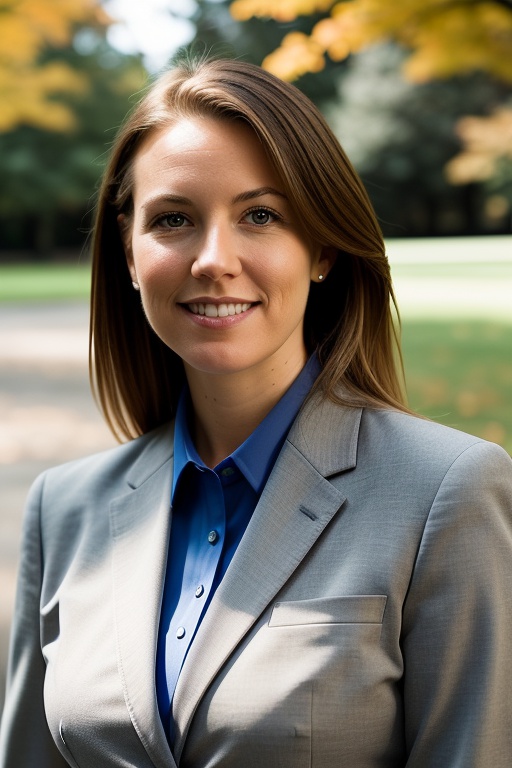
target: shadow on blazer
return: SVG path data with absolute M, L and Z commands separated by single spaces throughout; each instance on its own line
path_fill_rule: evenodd
M 428 767 L 506 768 L 512 754 L 512 567 L 512 462 L 502 449 L 471 436 L 401 413 L 340 407 L 316 397 L 305 406 L 291 430 L 247 530 L 201 624 L 182 669 L 173 704 L 177 736 L 172 756 L 159 718 L 155 692 L 155 652 L 172 511 L 169 507 L 174 433 L 171 424 L 110 451 L 51 470 L 35 481 L 27 506 L 6 703 L 0 739 L 0 768 L 171 768 L 251 768 Z

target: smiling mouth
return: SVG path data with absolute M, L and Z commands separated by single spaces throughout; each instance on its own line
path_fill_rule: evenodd
M 242 314 L 252 307 L 253 303 L 226 303 L 222 304 L 198 303 L 192 303 L 186 305 L 189 311 L 196 315 L 203 315 L 207 317 L 225 317 Z

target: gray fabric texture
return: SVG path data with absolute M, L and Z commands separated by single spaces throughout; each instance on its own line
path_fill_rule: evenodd
M 174 704 L 177 732 L 174 758 L 170 753 L 157 711 L 154 671 L 159 615 L 172 513 L 169 508 L 172 469 L 172 429 L 169 425 L 111 451 L 50 470 L 35 482 L 27 506 L 5 710 L 0 737 L 0 768 L 202 768 L 401 768 L 509 768 L 512 756 L 512 461 L 501 448 L 465 434 L 398 412 L 345 408 L 318 399 L 309 401 L 294 424 L 239 547 L 197 633 L 178 681 Z

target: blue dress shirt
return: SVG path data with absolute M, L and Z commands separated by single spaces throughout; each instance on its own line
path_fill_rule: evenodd
M 171 746 L 173 742 L 172 698 L 183 663 L 205 611 L 225 573 L 248 524 L 288 432 L 320 369 L 318 359 L 314 354 L 285 394 L 244 443 L 213 469 L 206 467 L 194 448 L 189 429 L 190 400 L 187 390 L 183 393 L 177 409 L 174 443 L 174 469 L 172 489 L 172 522 L 158 640 L 156 667 L 156 688 L 160 715 Z

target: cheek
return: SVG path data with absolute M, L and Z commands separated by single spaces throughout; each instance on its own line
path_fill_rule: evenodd
M 282 295 L 283 300 L 294 298 L 296 301 L 307 300 L 311 279 L 311 267 L 312 261 L 310 253 L 302 247 L 296 247 L 292 250 L 288 250 L 283 254 L 276 253 L 274 258 L 266 271 L 265 279 L 270 293 Z
M 152 244 L 134 253 L 134 259 L 143 295 L 149 293 L 157 295 L 172 292 L 176 287 L 186 271 L 186 266 L 181 259 L 165 248 L 156 244 Z

